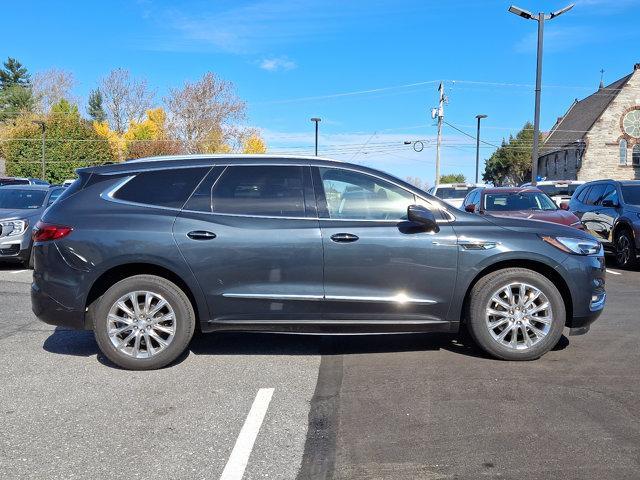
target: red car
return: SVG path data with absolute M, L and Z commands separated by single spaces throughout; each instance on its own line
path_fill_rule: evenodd
M 503 217 L 509 217 L 545 221 L 569 226 L 580 229 L 584 229 L 578 217 L 568 210 L 559 208 L 549 196 L 535 187 L 500 187 L 498 188 L 479 188 L 472 191 L 465 197 L 462 207 L 467 212 Z

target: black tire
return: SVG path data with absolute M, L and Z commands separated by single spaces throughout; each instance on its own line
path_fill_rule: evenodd
M 187 295 L 178 287 L 167 279 L 151 275 L 137 275 L 125 279 L 118 282 L 108 289 L 91 307 L 93 321 L 94 335 L 100 349 L 107 358 L 120 367 L 131 370 L 149 370 L 162 368 L 172 362 L 185 351 L 194 333 L 196 319 L 193 307 Z M 171 341 L 164 349 L 147 358 L 135 358 L 117 349 L 110 339 L 108 332 L 108 317 L 110 309 L 120 298 L 134 291 L 148 291 L 161 296 L 173 309 L 175 320 L 175 332 Z
M 631 268 L 637 266 L 637 252 L 635 246 L 633 235 L 625 227 L 616 233 L 614 241 L 616 263 L 619 267 L 626 268 Z
M 479 280 L 473 288 L 470 295 L 469 307 L 467 313 L 467 327 L 472 337 L 479 347 L 492 356 L 499 359 L 515 361 L 520 361 L 537 359 L 556 346 L 562 335 L 566 318 L 566 311 L 564 301 L 560 293 L 553 283 L 546 277 L 532 270 L 521 268 L 509 268 L 493 272 Z M 504 286 L 514 283 L 521 283 L 529 285 L 541 291 L 548 299 L 552 312 L 552 318 L 548 333 L 536 343 L 526 349 L 518 350 L 507 347 L 493 337 L 486 323 L 486 310 L 493 295 Z

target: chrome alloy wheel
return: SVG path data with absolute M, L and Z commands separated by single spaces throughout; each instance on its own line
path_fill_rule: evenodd
M 523 283 L 511 283 L 497 290 L 491 297 L 486 308 L 485 323 L 491 335 L 495 341 L 508 348 L 516 350 L 523 350 L 531 348 L 542 340 L 550 331 L 553 320 L 553 314 L 550 302 L 543 292 L 534 286 Z
M 619 265 L 627 265 L 631 257 L 631 245 L 628 235 L 623 234 L 618 237 L 616 248 L 616 259 Z
M 136 358 L 150 358 L 167 348 L 174 338 L 176 331 L 176 320 L 174 311 L 170 304 L 160 295 L 149 291 L 135 291 L 121 297 L 114 303 L 109 312 L 107 326 L 109 338 L 116 349 L 129 356 Z

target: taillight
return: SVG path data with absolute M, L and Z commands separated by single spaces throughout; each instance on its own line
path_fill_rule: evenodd
M 32 233 L 32 238 L 34 242 L 39 242 L 55 240 L 65 237 L 71 233 L 73 229 L 73 227 L 50 224 L 44 222 L 38 221 Z

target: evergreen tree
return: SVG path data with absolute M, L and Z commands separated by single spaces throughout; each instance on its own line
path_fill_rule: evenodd
M 107 117 L 103 107 L 103 98 L 100 89 L 92 90 L 89 96 L 87 112 L 92 120 L 98 122 L 102 122 L 106 121 Z
M 13 86 L 1 89 L 0 90 L 0 122 L 13 119 L 24 113 L 34 112 L 35 102 L 31 89 L 18 85 L 13 85 Z
M 13 58 L 9 57 L 8 60 L 4 63 L 4 67 L 0 69 L 0 91 L 14 86 L 18 86 L 26 88 L 30 87 L 30 76 L 27 70 L 20 62 Z
M 519 185 L 529 179 L 531 174 L 531 162 L 533 139 L 533 125 L 528 121 L 522 129 L 515 137 L 510 136 L 508 141 L 503 140 L 501 147 L 497 149 L 485 163 L 485 171 L 483 175 L 483 180 L 492 183 L 497 186 L 508 185 Z M 541 134 L 540 141 L 542 143 L 543 138 Z

